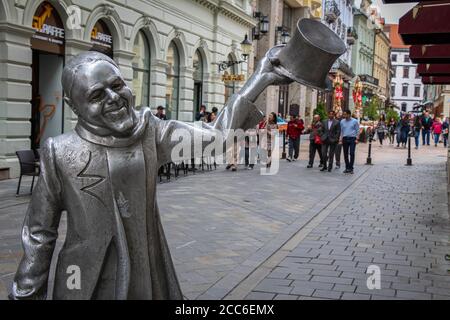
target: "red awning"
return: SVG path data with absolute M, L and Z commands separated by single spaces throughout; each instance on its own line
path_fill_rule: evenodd
M 449 21 L 450 17 L 450 2 L 444 2 L 430 2 L 424 3 L 422 2 L 417 5 L 400 18 L 399 27 L 399 32 L 405 44 L 450 44 L 450 25 Z
M 439 76 L 450 76 L 450 64 L 419 64 L 417 68 L 417 72 L 422 76 L 428 75 Z
M 422 83 L 425 84 L 450 84 L 450 76 L 424 76 L 426 77 L 422 77 Z
M 404 3 L 415 3 L 419 1 L 409 0 L 383 0 L 381 1 L 385 4 L 389 4 Z M 422 0 L 421 3 L 431 2 L 435 2 L 435 0 Z
M 450 63 L 450 44 L 444 44 L 442 45 L 414 45 L 410 47 L 410 60 L 414 63 Z

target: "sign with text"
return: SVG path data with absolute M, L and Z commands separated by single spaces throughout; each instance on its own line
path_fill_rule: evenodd
M 245 81 L 245 75 L 243 74 L 229 74 L 229 73 L 225 71 L 223 75 L 222 74 L 221 79 L 224 82 L 243 81 Z
M 101 52 L 111 57 L 113 56 L 113 38 L 110 31 L 105 22 L 98 20 L 91 32 L 91 41 L 93 44 L 93 50 Z
M 59 54 L 64 54 L 64 50 L 65 30 L 62 21 L 54 7 L 49 2 L 43 2 L 37 9 L 33 18 L 32 27 L 36 30 L 31 39 L 31 44 L 33 49 Z

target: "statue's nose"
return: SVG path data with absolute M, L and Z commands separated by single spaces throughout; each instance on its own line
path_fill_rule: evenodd
M 113 101 L 117 101 L 119 99 L 119 95 L 114 91 L 108 88 L 107 87 L 106 91 L 108 99 L 107 100 L 108 102 Z

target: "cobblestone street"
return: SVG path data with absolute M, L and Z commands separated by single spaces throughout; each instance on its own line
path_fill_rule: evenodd
M 340 169 L 329 173 L 319 172 L 317 167 L 306 169 L 307 143 L 302 142 L 301 161 L 291 163 L 281 160 L 279 173 L 272 176 L 262 176 L 257 169 L 250 171 L 239 168 L 237 173 L 225 171 L 223 166 L 212 172 L 199 173 L 158 185 L 158 199 L 164 227 L 184 295 L 188 299 L 409 299 L 450 299 L 450 263 L 444 260 L 445 254 L 450 253 L 449 238 L 450 225 L 448 213 L 446 170 L 446 148 L 427 147 L 413 151 L 413 167 L 406 167 L 406 149 L 373 146 L 373 166 L 364 166 L 368 145 L 360 144 L 357 151 L 358 157 L 354 175 L 343 175 Z M 17 180 L 0 181 L 0 299 L 5 299 L 22 253 L 20 242 L 20 230 L 29 196 L 14 197 Z M 381 270 L 381 289 L 369 290 L 366 285 L 367 277 L 366 270 L 369 265 L 377 265 Z M 58 248 L 62 245 L 65 227 L 63 218 Z M 26 193 L 26 182 L 22 190 Z

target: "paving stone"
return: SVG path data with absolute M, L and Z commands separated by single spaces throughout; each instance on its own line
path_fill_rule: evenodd
M 332 299 L 340 299 L 341 297 L 342 292 L 329 291 L 323 290 L 315 290 L 313 294 L 313 297 L 323 298 Z

